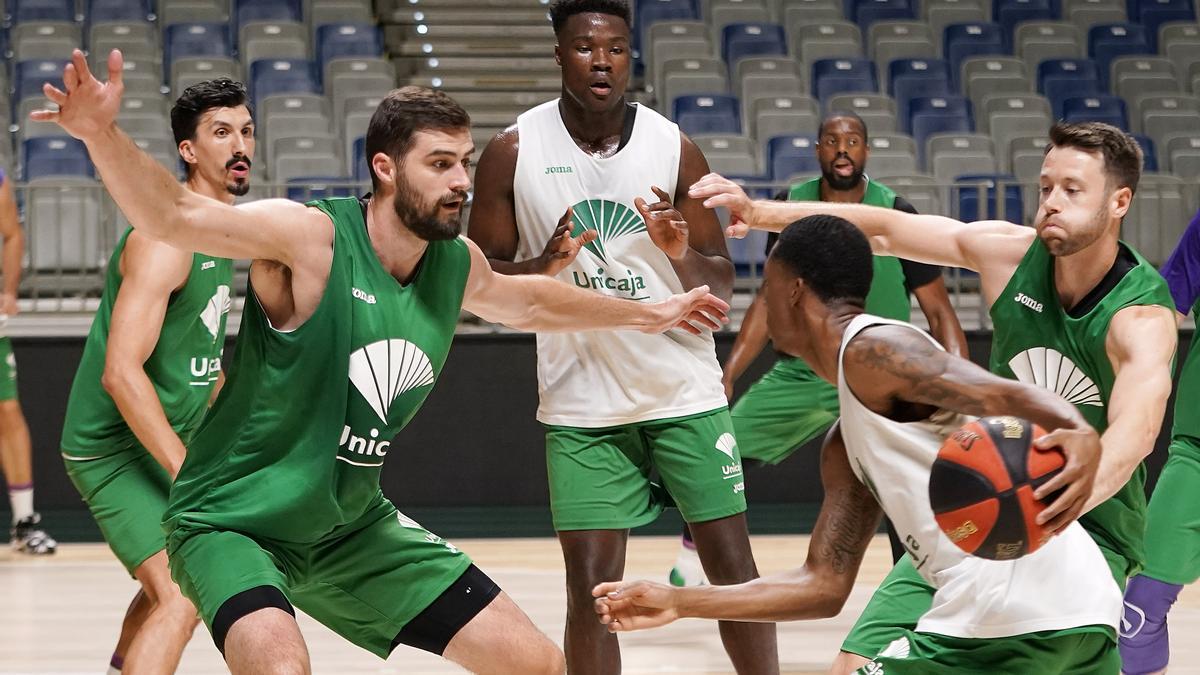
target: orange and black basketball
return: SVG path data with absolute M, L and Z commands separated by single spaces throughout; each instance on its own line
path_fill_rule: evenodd
M 1033 447 L 1033 440 L 1046 433 L 1040 427 L 1019 417 L 1002 416 L 981 418 L 965 425 L 946 439 L 931 470 L 929 485 L 929 499 L 940 528 L 958 546 L 967 553 L 994 560 L 1016 559 L 1037 550 L 1048 538 L 1047 532 L 1034 521 L 1046 504 L 1034 498 L 1033 492 L 1060 471 L 1065 463 L 1065 456 L 1058 450 L 1044 451 Z

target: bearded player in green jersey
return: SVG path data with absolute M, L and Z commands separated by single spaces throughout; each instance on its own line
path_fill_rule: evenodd
M 734 213 L 729 235 L 742 237 L 750 226 L 775 231 L 804 216 L 822 212 L 847 218 L 869 237 L 874 251 L 930 263 L 974 269 L 980 273 L 983 295 L 995 325 L 990 368 L 995 373 L 1048 387 L 1074 403 L 1092 426 L 1102 433 L 1102 455 L 1095 485 L 1080 522 L 1100 546 L 1119 585 L 1142 568 L 1146 505 L 1142 459 L 1153 450 L 1171 388 L 1171 368 L 1176 342 L 1173 303 L 1165 281 L 1149 263 L 1119 239 L 1120 227 L 1137 187 L 1143 157 L 1135 139 L 1114 127 L 1098 123 L 1059 124 L 1052 127 L 1040 178 L 1040 200 L 1035 229 L 998 221 L 964 223 L 945 217 L 908 215 L 865 205 L 752 202 L 737 185 L 715 174 L 703 178 L 690 191 L 710 207 L 726 206 Z M 876 592 L 843 646 L 833 672 L 848 672 L 865 664 L 930 608 L 932 593 L 906 557 Z M 1048 508 L 1038 519 L 1052 527 L 1078 514 Z
M 457 234 L 470 183 L 467 171 L 474 151 L 466 112 L 446 95 L 414 86 L 386 95 L 370 121 L 365 142 L 375 194 L 305 204 L 266 199 L 236 207 L 186 191 L 117 127 L 123 59 L 115 49 L 108 59 L 108 83 L 96 81 L 78 49 L 62 75 L 66 93 L 47 83 L 43 91 L 60 110 L 34 112 L 34 119 L 55 122 L 84 142 L 111 195 L 139 232 L 183 249 L 223 257 L 252 259 L 249 293 L 229 380 L 193 441 L 172 490 L 164 521 L 172 576 L 199 611 L 232 673 L 310 673 L 308 653 L 293 614 L 295 605 L 353 643 L 385 659 L 401 643 L 434 652 L 475 672 L 562 673 L 563 654 L 465 554 L 396 510 L 380 491 L 379 474 L 397 433 L 416 414 L 444 365 L 461 309 L 520 329 L 537 331 L 607 329 L 702 332 L 719 326 L 728 307 L 703 286 L 652 304 L 603 297 L 539 276 L 508 277 L 493 273 L 480 249 Z
M 130 228 L 116 245 L 107 269 L 105 287 L 69 397 L 61 445 L 67 470 L 116 556 L 142 587 L 130 608 L 109 672 L 170 672 L 175 668 L 196 624 L 196 610 L 170 578 L 161 523 L 171 484 L 185 458 L 186 449 L 220 384 L 220 365 L 232 280 L 232 261 L 178 249 Z M 201 82 L 185 90 L 171 110 L 172 131 L 187 169 L 186 190 L 228 204 L 249 190 L 249 169 L 255 150 L 254 125 L 243 84 L 226 79 Z

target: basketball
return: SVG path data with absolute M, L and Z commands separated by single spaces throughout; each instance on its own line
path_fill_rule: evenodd
M 1065 457 L 1059 450 L 1043 451 L 1033 447 L 1033 440 L 1046 432 L 1033 423 L 1015 417 L 1001 416 L 980 418 L 963 426 L 945 440 L 932 467 L 929 484 L 930 502 L 940 528 L 963 551 L 986 559 L 1007 560 L 1019 558 L 1040 548 L 1048 540 L 1048 533 L 1034 520 L 1047 504 L 1034 498 L 1034 491 L 1057 474 L 1065 464 Z

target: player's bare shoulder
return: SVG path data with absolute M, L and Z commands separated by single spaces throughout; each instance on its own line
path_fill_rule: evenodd
M 496 180 L 500 174 L 509 174 L 511 183 L 511 175 L 515 170 L 519 148 L 519 139 L 518 126 L 514 124 L 497 133 L 487 144 L 480 156 L 477 167 L 477 184 L 481 182 L 478 176 L 482 173 L 487 173 L 490 180 Z

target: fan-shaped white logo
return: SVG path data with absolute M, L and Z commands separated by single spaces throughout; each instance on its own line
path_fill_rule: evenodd
M 387 339 L 368 344 L 350 355 L 349 379 L 384 424 L 388 424 L 388 414 L 392 402 L 402 394 L 414 388 L 432 384 L 434 380 L 434 373 L 428 357 L 413 343 L 400 339 Z
M 732 434 L 726 432 L 719 437 L 715 445 L 716 449 L 733 459 L 733 454 L 737 444 L 735 439 Z
M 1099 389 L 1089 377 L 1065 355 L 1051 348 L 1037 347 L 1025 350 L 1013 357 L 1008 364 L 1019 381 L 1037 385 L 1055 392 L 1074 405 L 1084 405 L 1102 407 L 1104 405 Z
M 910 654 L 911 646 L 907 638 L 902 637 L 895 640 L 888 645 L 878 656 L 884 658 L 902 659 L 907 658 Z
M 226 285 L 219 285 L 214 294 L 209 300 L 205 308 L 200 315 L 200 319 L 214 340 L 219 338 L 218 333 L 221 317 L 229 312 L 231 307 L 230 288 Z

